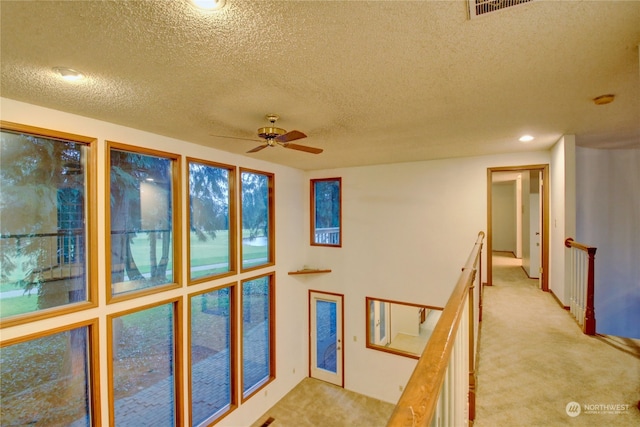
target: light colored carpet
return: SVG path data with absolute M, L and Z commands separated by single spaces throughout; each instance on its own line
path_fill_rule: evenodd
M 259 427 L 270 417 L 274 419 L 270 426 L 275 427 L 368 427 L 385 426 L 394 409 L 395 405 L 362 395 L 313 378 L 306 378 L 281 400 L 264 414 L 258 420 L 252 427 Z
M 519 263 L 512 255 L 494 253 L 494 286 L 484 288 L 483 317 L 480 336 L 475 427 L 560 426 L 640 426 L 640 412 L 637 407 L 640 396 L 640 341 L 606 336 L 591 337 L 584 335 L 570 314 L 561 308 L 551 294 L 538 290 L 538 281 L 527 278 Z M 572 401 L 578 403 L 581 413 L 573 418 L 567 414 L 567 407 Z

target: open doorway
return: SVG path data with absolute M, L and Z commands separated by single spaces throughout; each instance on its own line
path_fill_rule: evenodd
M 514 256 L 522 260 L 522 267 L 530 278 L 538 278 L 540 288 L 545 292 L 549 290 L 548 281 L 549 249 L 549 191 L 548 187 L 549 165 L 529 165 L 527 166 L 497 167 L 487 169 L 487 252 L 487 285 L 493 285 L 493 266 L 492 255 L 494 250 L 513 252 Z M 497 205 L 513 203 L 513 210 L 504 210 Z

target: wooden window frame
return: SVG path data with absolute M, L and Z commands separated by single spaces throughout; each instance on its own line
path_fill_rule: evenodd
M 100 425 L 101 421 L 101 409 L 100 386 L 99 380 L 100 376 L 99 355 L 99 345 L 98 322 L 98 318 L 92 318 L 81 322 L 73 323 L 56 328 L 39 331 L 39 332 L 7 340 L 0 343 L 0 349 L 7 346 L 24 343 L 60 333 L 87 327 L 88 354 L 87 361 L 89 365 L 87 368 L 87 379 L 88 383 L 86 388 L 90 393 L 89 399 L 90 405 L 90 421 L 91 425 Z
M 0 329 L 5 328 L 85 310 L 98 306 L 97 296 L 98 292 L 98 265 L 97 224 L 97 212 L 95 208 L 97 199 L 97 142 L 96 138 L 4 121 L 0 121 L 0 130 L 10 132 L 28 134 L 38 137 L 73 142 L 87 147 L 87 154 L 85 164 L 86 169 L 85 200 L 85 235 L 87 241 L 85 245 L 86 255 L 85 263 L 87 296 L 85 301 L 71 303 L 38 311 L 11 316 L 0 320 Z
M 183 426 L 185 421 L 184 417 L 183 402 L 183 351 L 184 347 L 183 342 L 183 297 L 179 296 L 174 298 L 164 300 L 149 304 L 139 306 L 107 315 L 107 371 L 108 393 L 108 405 L 110 425 L 115 427 L 115 401 L 113 389 L 114 385 L 114 369 L 113 365 L 114 345 L 118 344 L 113 342 L 113 323 L 114 319 L 124 316 L 169 304 L 172 304 L 173 316 L 173 326 L 174 348 L 173 356 L 174 364 L 173 379 L 175 427 Z
M 240 339 L 239 346 L 240 350 L 238 356 L 240 377 L 238 386 L 241 398 L 240 402 L 243 403 L 258 393 L 276 379 L 276 335 L 275 312 L 276 308 L 275 303 L 276 302 L 275 295 L 275 272 L 269 272 L 261 275 L 248 278 L 241 281 L 239 292 L 239 333 Z M 244 283 L 262 278 L 269 277 L 269 377 L 265 380 L 251 387 L 246 395 L 244 391 L 244 324 L 243 287 Z
M 342 177 L 335 177 L 333 178 L 325 178 L 311 179 L 310 182 L 310 246 L 336 247 L 337 248 L 342 247 L 342 221 Z M 316 229 L 315 225 L 316 221 L 316 203 L 315 184 L 319 182 L 329 182 L 332 181 L 337 182 L 339 186 L 339 219 L 338 242 L 337 244 L 329 243 L 317 243 L 315 237 L 316 233 Z
M 239 212 L 238 218 L 239 224 L 239 240 L 238 245 L 240 249 L 240 256 L 239 260 L 240 268 L 240 272 L 246 272 L 272 266 L 276 264 L 275 257 L 275 175 L 274 173 L 239 167 Z M 243 192 L 242 183 L 242 173 L 248 173 L 262 175 L 266 176 L 268 180 L 268 204 L 267 208 L 268 220 L 268 261 L 265 263 L 244 268 L 243 243 L 243 209 L 242 196 Z
M 187 305 L 187 361 L 189 392 L 188 397 L 188 407 L 189 417 L 192 426 L 194 424 L 193 417 L 193 377 L 192 352 L 191 348 L 192 342 L 192 310 L 191 298 L 219 290 L 228 288 L 230 293 L 229 314 L 230 327 L 229 334 L 230 384 L 230 401 L 228 406 L 211 415 L 201 424 L 214 425 L 238 408 L 238 336 L 238 311 L 237 307 L 238 295 L 238 282 L 232 282 L 224 285 L 212 287 L 189 295 L 189 301 Z
M 106 270 L 106 298 L 107 304 L 142 297 L 172 289 L 181 287 L 182 281 L 182 240 L 181 167 L 182 155 L 110 141 L 106 141 L 105 162 L 106 166 L 105 193 L 105 210 Z M 131 153 L 164 158 L 171 161 L 171 184 L 172 192 L 171 196 L 172 208 L 171 222 L 172 228 L 172 259 L 173 282 L 157 286 L 116 295 L 112 294 L 112 287 L 111 270 L 112 266 L 111 251 L 111 205 L 110 201 L 111 191 L 110 177 L 111 163 L 111 150 L 125 151 Z
M 187 264 L 186 268 L 188 277 L 187 281 L 188 285 L 192 285 L 237 274 L 237 247 L 238 245 L 236 209 L 236 166 L 225 164 L 189 157 L 187 157 L 186 175 L 187 189 L 187 227 L 185 231 L 187 235 Z M 229 248 L 229 270 L 225 272 L 217 273 L 193 279 L 191 276 L 191 214 L 190 165 L 193 163 L 197 163 L 205 166 L 228 170 L 229 175 L 228 182 L 229 190 L 228 224 Z

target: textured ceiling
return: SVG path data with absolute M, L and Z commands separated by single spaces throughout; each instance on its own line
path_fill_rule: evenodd
M 640 80 L 638 50 L 640 39 L 640 1 L 535 1 L 468 21 L 465 1 L 227 1 L 223 11 L 202 14 L 185 1 L 1 1 L 1 96 L 95 118 L 241 154 L 259 144 L 215 135 L 255 139 L 257 128 L 266 125 L 266 113 L 280 113 L 279 127 L 304 131 L 309 137 L 296 142 L 325 149 L 319 156 L 277 147 L 249 155 L 305 170 L 545 149 L 549 148 L 562 134 L 575 134 L 578 145 L 601 147 L 640 147 Z M 84 71 L 88 79 L 72 85 L 56 78 L 51 68 L 59 65 Z M 596 107 L 591 100 L 608 92 L 616 95 L 615 103 Z M 537 138 L 527 145 L 516 141 L 524 132 Z

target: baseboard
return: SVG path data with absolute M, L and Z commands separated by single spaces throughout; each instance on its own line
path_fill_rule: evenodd
M 549 293 L 552 295 L 555 300 L 560 306 L 560 307 L 567 311 L 571 308 L 568 306 L 563 305 L 560 300 L 551 289 L 549 289 Z

